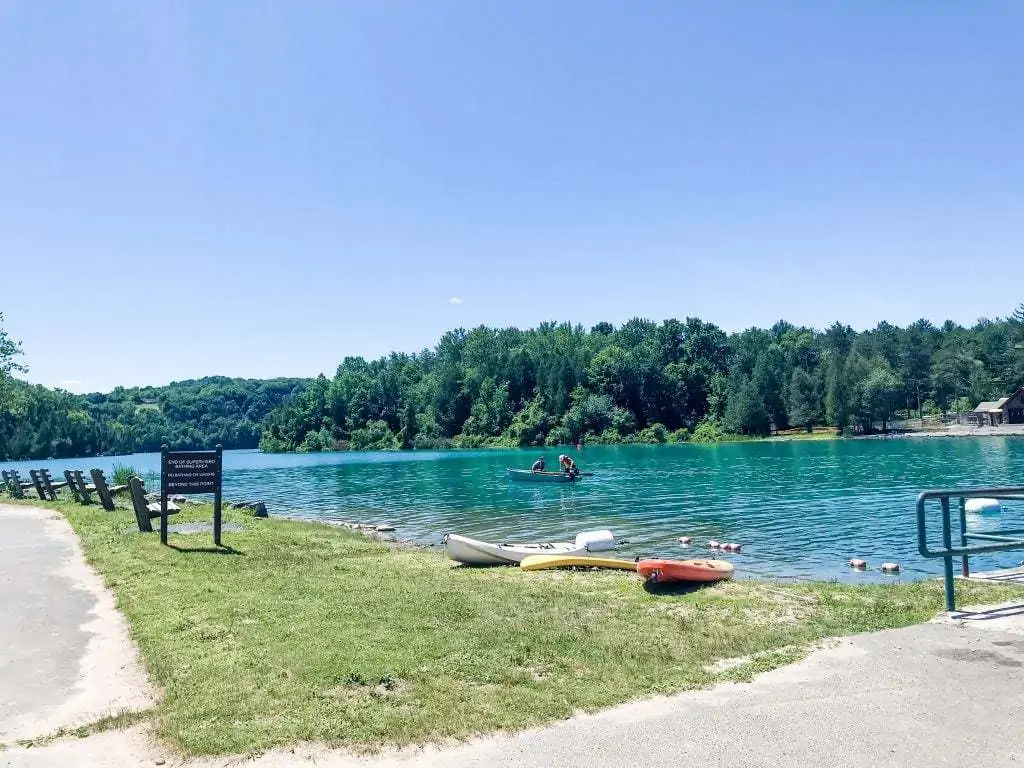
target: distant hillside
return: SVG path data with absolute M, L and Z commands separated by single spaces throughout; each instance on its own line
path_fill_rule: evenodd
M 265 380 L 215 377 L 177 382 L 162 387 L 118 388 L 111 392 L 77 395 L 15 380 L 11 383 L 8 408 L 0 408 L 0 459 L 66 457 L 156 451 L 164 442 L 178 449 L 201 449 L 220 444 L 226 449 L 258 447 L 263 419 L 292 393 L 302 389 L 309 380 L 297 378 L 280 378 Z
M 579 325 L 545 323 L 534 329 L 480 327 L 446 333 L 435 348 L 415 355 L 393 354 L 375 361 L 345 357 L 333 378 L 319 377 L 267 417 L 260 446 L 267 451 L 560 445 L 581 441 L 592 443 L 711 441 L 736 436 L 760 436 L 797 427 L 808 432 L 822 425 L 851 435 L 887 430 L 894 420 L 969 410 L 982 400 L 996 400 L 1024 386 L 1024 305 L 1006 319 L 980 320 L 969 329 L 948 321 L 939 327 L 923 319 L 903 328 L 884 322 L 862 333 L 837 322 L 823 331 L 780 322 L 767 329 L 755 328 L 732 334 L 694 317 L 657 323 L 637 318 L 618 327 L 601 322 L 588 331 Z

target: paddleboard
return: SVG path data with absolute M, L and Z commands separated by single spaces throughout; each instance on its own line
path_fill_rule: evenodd
M 586 557 L 559 555 L 529 555 L 520 562 L 520 568 L 528 571 L 570 567 L 583 567 L 612 569 L 636 571 L 636 561 L 613 558 Z

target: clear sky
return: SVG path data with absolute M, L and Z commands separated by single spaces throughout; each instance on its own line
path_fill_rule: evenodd
M 1024 229 L 1024 2 L 859 0 L 855 2 L 400 1 L 332 2 L 0 2 L 0 304 L 9 331 L 24 342 L 30 380 L 83 392 L 216 374 L 254 376 L 330 374 L 343 356 L 422 350 L 448 329 L 482 324 L 532 326 L 548 318 L 585 323 L 698 316 L 732 331 L 785 319 L 819 328 L 837 319 L 863 329 L 884 318 L 894 323 L 1007 315 L 1023 299 L 1020 260 Z

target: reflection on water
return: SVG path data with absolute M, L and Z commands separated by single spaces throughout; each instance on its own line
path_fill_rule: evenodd
M 735 561 L 740 573 L 864 581 L 884 578 L 876 571 L 852 572 L 845 566 L 849 557 L 861 557 L 876 565 L 884 560 L 900 561 L 909 577 L 940 572 L 940 563 L 924 561 L 917 553 L 914 505 L 918 492 L 931 488 L 1016 484 L 1024 481 L 1015 468 L 1024 465 L 1024 439 L 983 438 L 754 443 L 716 445 L 589 447 L 578 457 L 582 467 L 597 474 L 574 485 L 509 483 L 504 473 L 507 466 L 528 467 L 539 451 L 426 452 L 298 455 L 266 455 L 251 451 L 225 452 L 225 496 L 265 500 L 272 514 L 396 524 L 401 537 L 437 545 L 445 531 L 455 531 L 486 539 L 570 539 L 582 529 L 609 528 L 629 543 L 623 555 L 707 556 L 711 552 L 697 545 L 683 550 L 676 541 L 680 535 L 693 535 L 697 544 L 710 538 L 743 543 L 742 555 L 718 555 Z M 1010 502 L 995 520 L 971 521 L 971 527 L 1024 527 L 1024 504 Z M 112 458 L 6 464 L 23 470 L 44 464 L 54 470 L 99 466 L 109 470 Z M 146 454 L 117 458 L 150 474 L 149 487 L 155 487 L 159 455 Z M 1024 551 L 977 559 L 974 568 L 1013 566 L 1024 560 Z M 545 451 L 552 465 L 558 449 Z

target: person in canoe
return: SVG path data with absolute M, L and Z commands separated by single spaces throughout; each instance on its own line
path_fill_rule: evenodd
M 531 472 L 536 473 L 545 471 L 546 464 L 543 457 L 539 457 L 533 464 L 531 468 Z
M 579 469 L 575 461 L 568 455 L 563 454 L 559 456 L 560 470 L 574 479 L 579 475 Z

